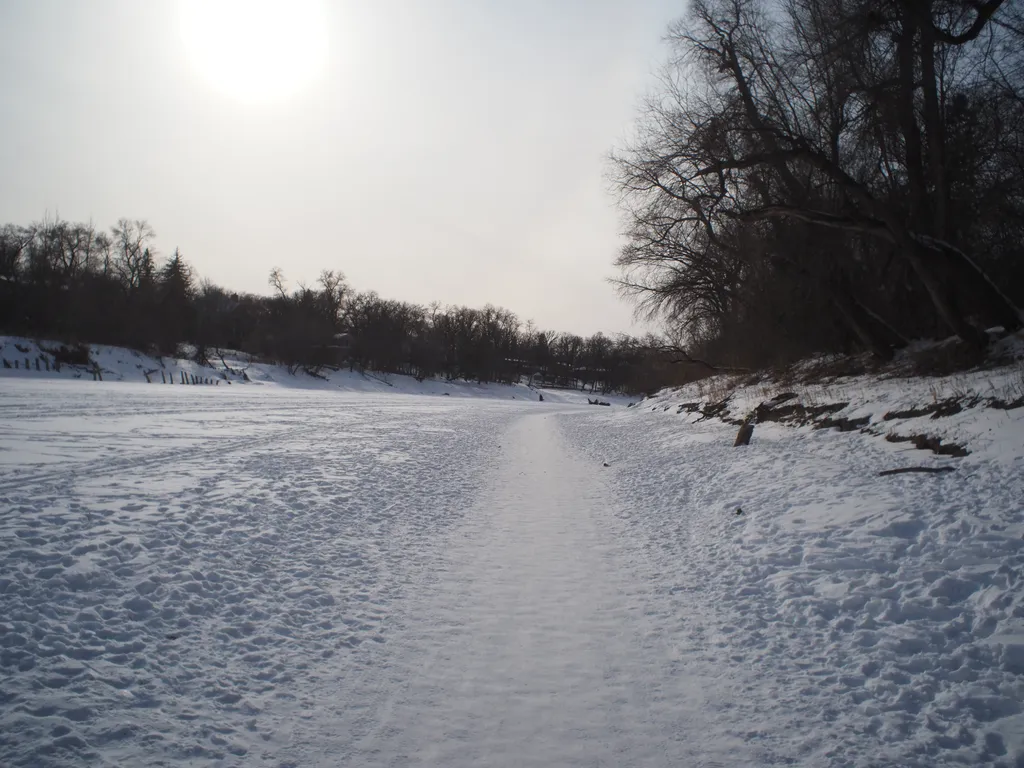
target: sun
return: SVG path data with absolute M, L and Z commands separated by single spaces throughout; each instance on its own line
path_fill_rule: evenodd
M 190 63 L 212 86 L 229 96 L 244 102 L 257 103 L 280 100 L 307 86 L 321 74 L 326 66 L 328 41 L 326 12 L 322 0 L 180 0 L 181 33 Z

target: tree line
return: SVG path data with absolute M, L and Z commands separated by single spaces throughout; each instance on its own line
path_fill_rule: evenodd
M 884 359 L 915 338 L 953 335 L 979 354 L 989 341 L 986 328 L 1021 329 L 1024 298 L 1024 3 L 1014 0 L 693 0 L 689 14 L 669 29 L 673 60 L 638 121 L 634 139 L 612 156 L 612 177 L 625 215 L 627 242 L 617 261 L 622 271 L 619 288 L 651 316 L 663 317 L 695 353 L 724 364 L 754 367 L 787 362 L 813 353 L 867 350 Z
M 5 333 L 65 341 L 121 345 L 160 355 L 176 355 L 184 342 L 193 346 L 196 359 L 205 363 L 221 349 L 235 350 L 317 375 L 329 366 L 417 376 L 508 383 L 531 377 L 548 385 L 603 391 L 643 391 L 655 389 L 676 375 L 665 361 L 661 342 L 655 337 L 608 336 L 598 333 L 589 337 L 541 330 L 505 309 L 415 304 L 381 297 L 373 291 L 355 291 L 338 271 L 324 270 L 314 284 L 289 287 L 282 271 L 274 268 L 269 277 L 269 296 L 232 292 L 201 278 L 177 250 L 168 258 L 159 257 L 153 247 L 154 231 L 145 221 L 123 219 L 108 230 L 58 219 L 21 226 L 10 224 L 0 227 L 0 327 Z

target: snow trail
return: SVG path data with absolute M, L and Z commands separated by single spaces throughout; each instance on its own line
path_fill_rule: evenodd
M 582 462 L 562 440 L 551 416 L 533 415 L 516 420 L 505 433 L 499 466 L 464 522 L 450 538 L 444 569 L 430 599 L 413 609 L 410 625 L 422 631 L 400 638 L 402 664 L 395 677 L 405 682 L 386 703 L 379 727 L 360 744 L 362 764 L 369 755 L 379 755 L 381 764 L 468 766 L 597 766 L 731 765 L 748 751 L 729 738 L 708 741 L 710 690 L 672 652 L 649 601 L 650 585 L 635 579 L 629 558 L 636 555 L 621 540 L 616 515 L 618 501 L 602 478 L 602 465 Z

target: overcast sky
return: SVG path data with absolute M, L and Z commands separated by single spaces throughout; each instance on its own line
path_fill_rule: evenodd
M 0 222 L 29 223 L 50 214 L 107 227 L 120 217 L 145 218 L 154 227 L 162 255 L 178 247 L 202 276 L 233 290 L 266 293 L 270 268 L 280 266 L 291 284 L 314 281 L 322 268 L 341 269 L 355 287 L 410 301 L 504 306 L 546 328 L 586 333 L 640 330 L 605 278 L 613 275 L 621 223 L 604 179 L 607 153 L 624 137 L 667 52 L 661 36 L 684 9 L 681 0 L 326 0 L 317 26 L 326 32 L 327 58 L 281 92 L 259 93 L 260 82 L 226 87 L 183 35 L 183 6 L 175 0 L 0 0 Z M 222 60 L 249 55 L 234 37 L 225 43 Z M 315 33 L 305 42 L 300 31 L 295 56 L 318 45 Z

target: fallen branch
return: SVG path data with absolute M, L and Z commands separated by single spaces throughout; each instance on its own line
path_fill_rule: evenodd
M 752 369 L 737 367 L 730 367 L 714 365 L 704 360 L 693 357 L 681 347 L 677 346 L 666 346 L 659 349 L 666 354 L 676 356 L 676 359 L 670 359 L 666 361 L 670 364 L 692 364 L 701 366 L 712 372 L 737 373 L 750 373 Z
M 250 360 L 248 365 L 240 369 L 233 369 L 227 364 L 222 351 L 218 350 L 218 355 L 224 369 L 228 372 L 234 375 L 244 375 L 253 362 Z
M 905 473 L 942 473 L 951 472 L 956 469 L 952 467 L 929 467 L 918 466 L 914 467 L 906 467 L 881 471 L 878 476 L 884 476 Z
M 365 378 L 375 380 L 386 385 L 390 387 L 394 387 L 394 384 L 385 378 L 376 376 L 371 373 L 367 373 L 366 371 L 360 371 L 361 375 Z

